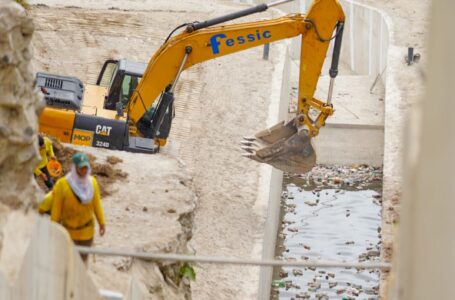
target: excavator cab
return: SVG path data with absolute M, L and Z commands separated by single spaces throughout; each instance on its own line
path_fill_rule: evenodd
M 119 60 L 106 60 L 101 70 L 97 80 L 97 85 L 106 87 L 108 90 L 104 103 L 104 108 L 110 110 L 117 110 L 117 114 L 123 116 L 123 112 L 127 107 L 130 100 L 145 71 L 147 64 L 123 59 Z M 174 115 L 174 110 L 173 105 L 166 105 L 161 101 L 162 97 L 156 101 L 153 101 L 153 103 L 138 123 L 138 129 L 145 138 L 157 138 L 164 141 L 168 136 L 170 132 L 172 120 Z M 163 117 L 157 129 L 158 124 L 157 119 L 162 110 Z
M 109 91 L 105 97 L 104 105 L 104 109 L 115 110 L 118 108 L 120 102 L 122 109 L 126 108 L 128 102 L 142 77 L 146 67 L 146 63 L 140 63 L 123 59 L 119 60 L 106 60 L 97 79 L 97 85 L 106 87 Z

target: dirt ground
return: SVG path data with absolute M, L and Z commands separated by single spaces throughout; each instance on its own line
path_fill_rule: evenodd
M 113 153 L 96 149 L 88 150 L 101 161 L 109 155 L 118 156 L 124 161 L 117 166 L 129 174 L 125 182 L 118 182 L 104 201 L 109 223 L 106 238 L 97 238 L 96 246 L 152 251 L 167 249 L 172 252 L 179 247 L 169 244 L 181 230 L 175 218 L 163 218 L 167 222 L 157 223 L 164 216 L 189 215 L 195 202 L 193 192 L 197 197 L 197 206 L 195 210 L 191 245 L 198 255 L 250 257 L 257 252 L 256 243 L 262 236 L 264 216 L 258 215 L 253 209 L 256 200 L 260 168 L 255 162 L 242 158 L 238 143 L 244 135 L 249 135 L 265 127 L 268 111 L 272 74 L 278 53 L 272 44 L 270 61 L 263 61 L 261 47 L 198 65 L 185 72 L 176 92 L 176 114 L 168 146 L 159 154 L 154 156 Z M 202 20 L 236 10 L 243 7 L 223 1 L 96 1 L 31 1 L 31 4 L 44 3 L 49 6 L 32 6 L 31 14 L 35 18 L 36 30 L 34 41 L 35 69 L 60 74 L 77 76 L 85 82 L 93 83 L 104 60 L 110 58 L 127 58 L 146 62 L 174 27 L 185 21 Z M 257 291 L 257 268 L 200 265 L 196 267 L 197 279 L 192 285 L 192 299 L 251 299 Z M 90 268 L 99 286 L 124 292 L 127 284 L 128 260 L 97 257 Z M 184 177 L 188 170 L 191 179 L 190 191 L 172 180 L 181 172 Z M 168 165 L 155 163 L 160 157 L 169 158 Z M 270 17 L 274 12 L 268 12 L 254 18 Z M 178 157 L 180 162 L 176 165 L 172 157 Z M 171 192 L 177 199 L 172 202 Z M 183 202 L 182 206 L 174 205 Z
M 277 54 L 272 46 L 272 58 L 266 62 L 261 60 L 261 49 L 255 49 L 196 66 L 184 73 L 176 95 L 177 113 L 170 139 L 170 144 L 162 155 L 178 156 L 183 163 L 176 170 L 188 170 L 193 178 L 191 188 L 198 198 L 194 221 L 192 245 L 198 254 L 248 257 L 252 255 L 255 239 L 261 236 L 262 218 L 254 213 L 253 207 L 256 197 L 259 169 L 256 163 L 241 158 L 237 143 L 243 135 L 253 133 L 265 126 L 269 101 L 271 76 Z M 123 0 L 108 1 L 68 0 L 32 0 L 31 4 L 47 4 L 32 7 L 31 14 L 35 18 L 36 30 L 34 41 L 35 70 L 76 76 L 88 83 L 93 83 L 104 60 L 110 58 L 126 58 L 146 62 L 170 30 L 184 21 L 201 20 L 235 10 L 240 7 L 225 1 L 183 1 L 147 0 L 143 1 Z M 164 230 L 147 224 L 154 214 L 166 214 L 167 209 L 155 204 L 143 211 L 152 189 L 151 183 L 161 183 L 163 179 L 158 175 L 167 170 L 154 168 L 152 160 L 145 156 L 121 154 L 124 162 L 119 165 L 128 171 L 128 185 L 117 185 L 106 199 L 106 210 L 112 212 L 113 225 L 107 229 L 113 233 L 122 232 L 107 239 L 99 239 L 100 246 L 121 247 L 130 245 L 132 240 L 139 249 L 145 243 L 148 249 L 163 249 L 160 240 Z M 197 268 L 197 281 L 192 285 L 193 299 L 251 299 L 256 286 L 253 268 L 224 267 L 202 265 Z M 411 45 L 423 55 L 421 65 L 425 64 L 425 38 L 429 0 L 421 1 L 363 0 L 359 2 L 383 9 L 390 16 L 395 29 L 393 39 L 400 51 Z M 397 115 L 404 115 L 408 108 L 422 93 L 422 75 L 420 65 L 408 68 L 396 64 L 393 69 L 401 84 L 399 88 L 405 101 L 394 108 Z M 98 257 L 93 272 L 100 287 L 124 290 L 127 276 L 123 275 L 113 282 L 108 274 L 122 268 L 122 261 Z M 389 171 L 385 165 L 385 173 L 390 174 L 391 195 L 399 196 L 400 175 L 398 169 Z M 400 165 L 401 146 L 397 146 L 392 155 L 393 166 Z M 390 202 L 392 208 L 385 221 L 392 223 L 398 203 L 394 200 Z M 155 189 L 154 197 L 162 198 L 161 206 L 166 203 L 167 193 Z M 401 131 L 402 117 L 393 120 L 391 129 Z M 398 145 L 402 134 L 397 134 L 396 139 L 389 142 Z M 109 156 L 102 151 L 93 150 L 94 155 Z M 130 219 L 122 220 L 131 213 Z M 174 221 L 172 226 L 180 226 Z M 269 15 L 264 13 L 257 18 Z
M 114 155 L 106 157 L 106 162 L 100 163 L 94 155 L 88 155 L 91 163 L 91 174 L 96 177 L 99 184 L 101 197 L 111 195 L 111 185 L 116 185 L 118 181 L 125 181 L 128 175 L 129 174 L 119 169 L 116 165 L 124 161 L 123 160 Z M 61 163 L 62 167 L 62 176 L 63 176 L 70 171 L 72 163 L 72 157 L 77 151 L 77 150 L 64 144 L 60 143 L 56 138 L 50 137 L 52 141 L 54 152 L 58 161 Z M 41 179 L 37 178 L 37 183 L 45 194 L 47 189 L 44 183 Z M 55 182 L 58 178 L 54 178 Z
M 135 154 L 124 152 L 113 152 L 108 150 L 82 147 L 76 147 L 77 150 L 83 151 L 97 158 L 96 162 L 101 165 L 109 165 L 108 161 L 114 156 L 122 160 L 115 165 L 115 169 L 120 170 L 129 174 L 127 178 L 121 179 L 108 186 L 109 196 L 103 197 L 103 206 L 106 217 L 106 235 L 103 237 L 95 236 L 95 247 L 119 249 L 130 251 L 185 253 L 187 239 L 191 237 L 191 227 L 188 226 L 193 218 L 196 200 L 192 185 L 192 178 L 181 163 L 173 157 L 165 155 L 153 156 L 142 154 Z M 116 257 L 107 257 L 97 256 L 90 259 L 89 268 L 92 276 L 99 287 L 121 292 L 126 294 L 130 278 L 134 272 L 131 259 Z M 159 283 L 148 282 L 152 286 Z

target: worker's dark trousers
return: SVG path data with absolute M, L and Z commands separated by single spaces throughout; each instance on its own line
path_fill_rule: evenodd
M 79 246 L 90 247 L 93 245 L 93 237 L 92 239 L 83 241 L 78 241 L 74 240 L 73 242 L 77 245 Z M 88 258 L 88 254 L 84 254 L 80 253 L 80 255 L 84 263 L 87 264 Z
M 52 190 L 54 184 L 53 180 L 48 171 L 46 167 L 40 169 L 45 175 L 46 173 L 47 178 L 48 179 L 44 181 L 44 182 L 46 186 L 49 190 Z

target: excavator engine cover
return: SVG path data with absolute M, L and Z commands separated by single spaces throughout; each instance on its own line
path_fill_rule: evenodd
M 81 80 L 75 77 L 67 76 L 63 76 L 39 72 L 36 75 L 36 83 L 43 93 L 47 106 L 50 107 L 80 111 L 82 106 L 84 93 L 84 86 Z
M 245 137 L 242 143 L 242 148 L 245 152 L 244 156 L 260 162 L 269 164 L 285 172 L 301 174 L 309 171 L 316 165 L 316 155 L 311 142 L 311 138 L 305 129 L 299 129 L 294 125 L 295 121 L 292 120 L 286 124 L 281 122 L 274 126 L 258 133 L 253 137 Z

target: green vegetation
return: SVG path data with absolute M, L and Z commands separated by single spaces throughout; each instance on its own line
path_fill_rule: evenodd
M 184 263 L 180 269 L 179 273 L 180 277 L 184 277 L 188 279 L 189 280 L 194 281 L 196 278 L 196 274 L 193 268 L 190 264 L 186 263 Z
M 26 9 L 28 9 L 30 6 L 26 0 L 15 0 L 15 1 Z

